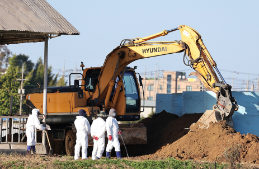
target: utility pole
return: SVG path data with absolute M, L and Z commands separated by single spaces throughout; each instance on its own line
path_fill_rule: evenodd
M 154 99 L 152 100 L 155 100 L 156 94 L 156 66 L 155 69 L 154 80 L 153 93 L 153 97 Z
M 150 78 L 149 81 L 147 88 L 147 89 L 149 92 L 149 96 L 148 96 L 150 100 L 151 94 L 151 80 L 153 79 Z M 152 77 L 152 70 L 151 72 L 151 76 L 149 76 Z M 147 99 L 148 101 L 148 98 Z
M 77 73 L 77 62 L 76 61 L 75 69 L 75 73 Z M 77 74 L 75 75 L 75 79 L 77 79 Z
M 249 91 L 249 74 L 247 74 L 247 91 Z
M 234 71 L 233 73 L 232 71 L 232 88 L 233 90 L 231 91 L 234 91 L 234 80 L 238 78 L 234 78 L 233 74 L 234 76 L 234 73 L 240 74 Z M 237 91 L 237 90 L 236 89 L 236 91 Z
M 65 61 L 64 59 L 64 63 L 63 72 L 63 77 L 65 77 Z
M 143 93 L 145 91 L 146 85 L 146 67 L 145 65 L 145 69 L 144 80 L 145 80 L 144 82 Z M 142 99 L 145 100 L 145 98 Z M 145 96 L 144 95 L 144 97 L 145 97 Z
M 23 81 L 27 80 L 25 79 L 23 79 L 24 75 L 24 65 L 25 63 L 22 64 L 22 79 L 18 79 L 16 80 L 21 80 L 21 88 L 20 92 L 18 91 L 20 95 L 20 108 L 19 112 L 20 116 L 22 112 L 22 101 L 23 97 L 22 99 L 24 93 L 23 86 Z
M 176 70 L 175 79 L 175 93 L 177 93 L 177 83 L 178 79 L 177 75 L 177 71 Z M 171 91 L 171 93 L 172 93 L 172 92 Z
M 252 84 L 251 86 L 251 90 L 253 93 L 254 89 L 254 84 Z
M 157 76 L 157 92 L 156 93 L 158 94 L 160 90 L 160 77 L 159 79 L 160 76 L 160 72 L 159 67 L 158 65 Z

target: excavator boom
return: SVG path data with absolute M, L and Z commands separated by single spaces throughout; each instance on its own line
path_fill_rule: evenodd
M 101 71 L 101 75 L 99 77 L 99 91 L 93 94 L 93 98 L 97 98 L 101 96 L 106 96 L 98 99 L 105 99 L 105 108 L 109 109 L 112 107 L 116 107 L 116 102 L 120 99 L 114 94 L 114 98 L 111 102 L 109 98 L 115 85 L 115 80 L 118 76 L 120 80 L 116 93 L 118 94 L 123 83 L 121 79 L 123 78 L 123 73 L 126 66 L 135 60 L 175 53 L 184 52 L 184 64 L 196 70 L 190 74 L 197 76 L 208 90 L 215 92 L 217 96 L 217 103 L 213 107 L 213 111 L 217 111 L 220 115 L 220 119 L 226 119 L 231 117 L 238 107 L 234 97 L 232 97 L 231 90 L 231 86 L 226 83 L 219 71 L 216 64 L 203 42 L 201 36 L 197 31 L 190 27 L 185 25 L 178 26 L 180 27 L 169 30 L 165 30 L 159 33 L 142 38 L 126 39 L 122 41 L 120 45 L 116 48 L 107 56 Z M 179 30 L 181 34 L 181 40 L 177 41 L 149 41 L 155 38 L 168 35 L 168 33 Z M 105 91 L 105 95 L 101 94 Z M 124 111 L 123 109 L 118 111 Z

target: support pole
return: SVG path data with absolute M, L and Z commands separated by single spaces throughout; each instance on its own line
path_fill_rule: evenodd
M 35 143 L 37 143 L 37 128 L 35 126 Z
M 14 131 L 13 127 L 14 123 L 13 125 L 13 119 L 11 118 L 12 119 L 10 124 L 12 124 L 10 129 L 11 133 L 11 143 L 13 143 L 13 137 Z
M 13 138 L 12 135 L 13 137 L 12 131 L 13 133 L 12 127 L 13 129 L 13 119 L 11 118 L 9 118 L 9 134 L 8 141 L 11 142 L 11 138 Z M 13 100 L 13 96 L 11 96 L 10 99 L 10 116 L 12 116 L 12 112 Z
M 5 141 L 7 144 L 8 140 L 8 123 L 9 119 L 7 117 L 6 119 L 6 139 Z
M 23 131 L 22 129 L 22 139 L 24 135 L 24 129 L 25 129 L 24 125 L 25 119 L 23 117 L 22 122 L 23 123 L 22 127 Z
M 18 143 L 20 143 L 21 138 L 20 140 L 20 135 L 21 131 L 20 133 L 21 129 L 21 118 L 19 118 L 19 122 L 18 133 Z
M 47 116 L 47 86 L 48 80 L 47 82 L 48 74 L 48 38 L 45 39 L 44 52 L 44 79 L 43 96 L 43 115 Z M 43 132 L 42 136 L 43 136 L 42 140 L 42 144 L 45 145 L 46 145 L 46 136 L 44 131 L 41 132 Z M 46 120 L 47 119 L 43 118 L 44 126 L 46 126 Z
M 3 118 L 0 118 L 0 145 L 2 142 L 2 130 L 3 122 Z
M 19 113 L 21 116 L 22 112 L 22 105 L 23 93 L 22 92 L 23 88 L 23 84 L 24 78 L 23 80 L 24 74 L 24 64 L 26 63 L 23 63 L 22 66 L 22 73 L 21 86 L 20 100 L 20 108 Z

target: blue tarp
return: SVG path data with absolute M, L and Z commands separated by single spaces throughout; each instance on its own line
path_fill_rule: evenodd
M 216 103 L 216 97 L 215 93 L 210 91 L 204 92 L 185 92 L 177 94 L 157 94 L 156 101 L 156 112 L 162 112 L 160 111 L 165 110 L 168 112 L 179 115 L 197 113 L 203 113 L 207 110 L 212 110 L 212 106 Z M 246 133 L 254 134 L 259 136 L 259 93 L 257 92 L 237 92 L 233 91 L 232 94 L 236 99 L 239 106 L 239 110 L 233 114 L 234 129 L 242 134 L 248 134 Z

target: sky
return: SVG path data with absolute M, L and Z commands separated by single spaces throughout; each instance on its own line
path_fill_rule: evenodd
M 145 37 L 166 30 L 175 28 L 181 25 L 187 25 L 193 28 L 200 33 L 204 43 L 216 63 L 226 82 L 233 86 L 234 90 L 244 90 L 249 79 L 249 88 L 253 82 L 257 90 L 259 72 L 258 65 L 259 61 L 257 53 L 259 34 L 259 10 L 257 9 L 259 5 L 259 1 L 253 0 L 248 1 L 238 0 L 220 0 L 214 1 L 200 0 L 196 1 L 190 0 L 183 0 L 179 1 L 173 0 L 139 0 L 123 1 L 119 0 L 105 1 L 95 1 L 77 0 L 72 2 L 71 0 L 46 0 L 52 6 L 74 26 L 80 33 L 80 35 L 64 35 L 49 40 L 49 54 L 48 63 L 52 68 L 54 73 L 63 74 L 64 64 L 66 71 L 66 75 L 72 72 L 67 69 L 80 69 L 80 62 L 84 62 L 85 67 L 91 67 L 102 66 L 106 57 L 112 50 L 118 46 L 123 39 L 132 39 L 138 37 Z M 160 72 L 164 71 L 181 71 L 189 74 L 193 70 L 183 64 L 183 53 L 173 54 L 138 60 L 130 64 L 130 66 L 138 66 L 136 72 L 141 73 L 143 77 L 146 71 L 147 76 L 154 76 L 155 69 Z M 44 42 L 33 43 L 15 44 L 7 45 L 13 54 L 26 54 L 35 64 L 39 57 L 44 57 Z M 163 37 L 154 40 L 168 41 L 181 40 L 180 31 L 175 31 Z

